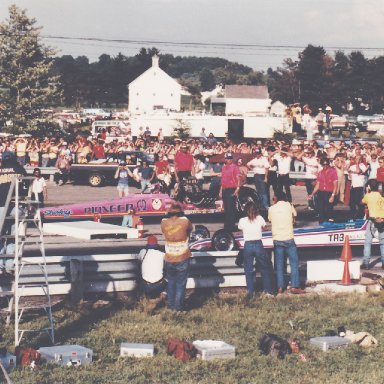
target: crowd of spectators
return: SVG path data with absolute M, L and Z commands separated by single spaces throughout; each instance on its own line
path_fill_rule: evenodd
M 272 191 L 275 196 L 278 190 L 285 190 L 288 200 L 292 202 L 289 172 L 305 172 L 305 183 L 309 198 L 309 210 L 316 210 L 316 202 L 312 195 L 317 176 L 322 168 L 322 159 L 327 158 L 337 174 L 337 187 L 333 204 L 345 203 L 346 189 L 350 183 L 351 189 L 351 210 L 355 218 L 362 216 L 361 200 L 368 180 L 376 179 L 381 186 L 384 181 L 384 152 L 383 145 L 372 141 L 368 142 L 333 140 L 327 140 L 322 147 L 316 140 L 294 140 L 290 143 L 276 140 L 254 140 L 235 143 L 227 137 L 221 139 L 215 138 L 211 132 L 208 136 L 203 129 L 200 136 L 183 140 L 177 138 L 165 139 L 161 136 L 146 135 L 144 130 L 141 136 L 133 138 L 117 139 L 107 143 L 101 135 L 93 138 L 78 137 L 69 143 L 63 138 L 48 138 L 40 139 L 23 137 L 9 138 L 0 138 L 0 154 L 13 153 L 20 164 L 35 167 L 57 167 L 65 178 L 72 163 L 86 163 L 93 160 L 106 158 L 112 155 L 132 151 L 141 151 L 154 157 L 156 178 L 169 180 L 174 172 L 177 180 L 178 174 L 187 172 L 202 181 L 204 172 L 210 169 L 209 158 L 215 155 L 229 153 L 251 155 L 254 159 L 245 163 L 243 158 L 237 162 L 245 178 L 248 169 L 255 173 L 254 184 L 260 195 L 263 207 L 267 208 L 270 204 Z

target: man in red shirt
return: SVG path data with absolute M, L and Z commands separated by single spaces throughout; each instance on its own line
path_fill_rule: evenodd
M 220 196 L 222 196 L 224 212 L 224 229 L 229 232 L 233 232 L 236 222 L 236 199 L 239 193 L 241 182 L 241 172 L 239 166 L 233 162 L 233 157 L 232 153 L 225 153 L 225 160 L 226 162 L 222 169 L 221 184 Z
M 316 193 L 316 206 L 318 207 L 319 217 L 319 223 L 326 221 L 333 221 L 333 206 L 338 184 L 338 177 L 335 168 L 330 167 L 330 162 L 328 158 L 324 158 L 319 162 L 323 169 L 318 173 L 316 184 L 312 193 L 308 196 L 308 200 L 312 199 Z
M 95 143 L 94 147 L 93 145 L 93 157 L 95 160 L 100 159 L 105 159 L 105 152 L 102 140 L 98 140 L 96 145 Z
M 192 175 L 192 171 L 194 160 L 194 159 L 191 153 L 189 153 L 187 145 L 184 143 L 182 143 L 180 151 L 177 152 L 174 159 L 174 162 L 176 174 L 176 178 L 177 182 L 181 181 L 182 179 L 190 177 Z
M 164 159 L 164 155 L 163 153 L 159 153 L 158 155 L 158 159 L 155 163 L 154 165 L 155 167 L 155 174 L 157 179 L 163 181 L 164 179 L 164 174 L 165 170 L 169 169 L 169 164 L 168 160 Z
M 381 187 L 381 192 L 383 195 L 384 187 L 384 158 L 382 155 L 378 160 L 379 164 L 379 168 L 377 170 L 377 175 L 376 177 L 377 181 Z

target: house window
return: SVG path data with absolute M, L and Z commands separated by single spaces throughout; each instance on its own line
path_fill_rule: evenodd
M 153 93 L 153 96 L 156 96 L 156 93 Z
M 171 97 L 173 97 L 173 93 L 171 93 Z
M 136 93 L 137 96 L 139 96 L 139 93 Z

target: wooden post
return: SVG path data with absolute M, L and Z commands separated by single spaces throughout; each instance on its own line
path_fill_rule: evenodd
M 71 294 L 70 299 L 72 304 L 76 304 L 83 300 L 84 292 L 84 283 L 83 279 L 84 271 L 83 261 L 76 259 L 70 259 L 70 272 Z

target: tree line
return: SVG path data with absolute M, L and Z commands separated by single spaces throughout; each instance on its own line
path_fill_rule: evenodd
M 279 100 L 287 104 L 298 102 L 309 105 L 314 110 L 326 104 L 331 105 L 336 114 L 350 111 L 355 115 L 363 113 L 382 113 L 384 106 L 384 56 L 367 59 L 362 52 L 358 51 L 349 54 L 339 51 L 333 56 L 327 53 L 323 47 L 308 45 L 295 59 L 289 58 L 285 59 L 281 67 L 275 69 L 269 68 L 265 71 L 256 71 L 249 67 L 220 58 L 200 57 L 185 57 L 163 54 L 156 48 L 147 49 L 142 47 L 134 57 L 127 57 L 120 53 L 112 57 L 106 54 L 101 55 L 97 62 L 90 62 L 86 56 L 75 57 L 68 55 L 57 57 L 55 50 L 44 45 L 35 19 L 28 17 L 27 12 L 13 5 L 9 9 L 9 18 L 0 24 L 0 128 L 16 132 L 40 129 L 46 122 L 43 111 L 50 107 L 82 108 L 87 107 L 126 108 L 128 101 L 128 84 L 150 67 L 155 53 L 160 55 L 160 67 L 189 90 L 195 105 L 199 105 L 201 92 L 214 89 L 216 85 L 238 84 L 243 85 L 267 85 L 272 101 Z

